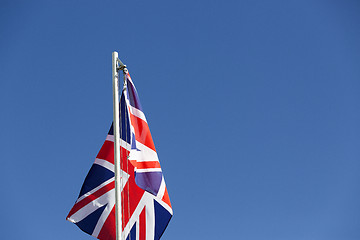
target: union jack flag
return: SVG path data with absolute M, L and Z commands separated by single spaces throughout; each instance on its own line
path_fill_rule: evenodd
M 149 128 L 138 97 L 136 89 L 128 73 L 126 73 L 125 83 L 120 100 L 120 150 L 122 178 L 120 183 L 122 203 L 122 234 L 124 240 L 155 240 L 160 239 L 173 214 L 166 186 Z M 74 223 L 83 231 L 101 240 L 116 240 L 115 219 L 115 189 L 114 166 L 114 141 L 113 126 L 111 126 L 105 141 L 98 154 L 84 182 L 77 200 L 66 219 Z

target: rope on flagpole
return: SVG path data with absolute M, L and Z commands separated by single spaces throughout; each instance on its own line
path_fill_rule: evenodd
M 123 73 L 123 92 L 125 100 L 125 107 L 124 105 L 125 110 L 124 114 L 125 118 L 125 130 L 124 128 L 125 133 L 124 137 L 125 139 L 125 143 L 126 145 L 129 141 L 128 140 L 128 131 L 129 129 L 128 124 L 129 116 L 127 102 L 126 97 L 127 99 L 127 93 L 126 74 L 126 65 L 124 65 L 123 69 L 122 67 Z M 128 151 L 126 147 L 125 149 L 125 154 L 124 158 L 121 159 L 125 161 L 126 161 L 126 166 L 128 166 Z M 126 210 L 123 207 L 122 211 L 124 217 L 125 216 Z M 122 195 L 122 201 L 125 202 L 125 195 L 126 194 Z M 128 173 L 128 169 L 126 169 L 127 174 Z M 129 218 L 129 212 L 127 217 Z M 130 236 L 130 240 L 131 240 L 131 234 Z M 128 205 L 130 204 L 128 201 Z M 128 191 L 127 194 L 129 194 Z M 131 142 L 130 143 L 131 145 Z
M 125 130 L 126 134 L 125 137 L 125 141 L 130 143 L 130 148 L 129 152 L 130 154 L 132 141 L 131 140 L 131 129 L 130 110 L 128 105 L 128 101 L 130 100 L 127 99 L 128 95 L 127 82 L 127 77 L 128 71 L 125 64 L 121 69 L 123 72 L 124 79 L 123 86 L 124 84 L 123 91 L 124 95 L 125 93 L 125 103 L 126 101 L 125 110 L 126 108 L 125 114 L 127 114 L 127 117 L 125 123 Z M 128 205 L 127 212 L 127 216 L 129 220 L 130 218 L 130 185 L 128 185 L 126 193 L 127 193 L 127 207 Z M 128 174 L 129 172 L 129 156 L 128 151 L 125 151 L 126 171 Z M 128 223 L 128 228 L 129 234 L 131 229 L 131 227 Z M 124 203 L 126 197 L 124 193 L 123 201 Z M 129 235 L 129 240 L 133 239 L 132 238 L 131 234 L 130 234 Z M 127 134 L 129 130 L 130 136 L 129 134 L 130 139 L 128 139 L 128 135 Z M 126 211 L 124 208 L 123 211 L 124 216 Z M 121 60 L 120 63 L 122 64 Z
M 129 131 L 129 140 L 127 133 L 126 136 L 126 142 L 129 142 L 130 144 L 129 155 L 127 150 L 126 152 L 126 172 L 129 173 L 129 156 L 130 154 L 132 141 L 131 140 L 131 129 L 130 110 L 128 104 L 128 100 L 127 77 L 128 69 L 127 71 L 126 65 L 123 66 L 125 66 L 123 70 L 124 82 L 124 93 L 126 94 L 125 99 L 126 97 L 125 103 L 126 101 L 126 108 L 127 120 L 129 120 L 125 122 L 125 125 L 126 133 Z M 124 194 L 124 202 L 125 200 L 126 195 L 127 197 L 127 207 L 128 205 L 127 212 L 127 216 L 129 220 L 130 218 L 130 184 L 129 184 L 126 191 L 127 195 Z M 128 224 L 128 228 L 129 234 L 131 229 L 131 228 L 130 224 Z M 132 238 L 131 234 L 130 234 L 129 235 L 129 240 L 133 239 Z M 126 210 L 124 208 L 124 215 Z

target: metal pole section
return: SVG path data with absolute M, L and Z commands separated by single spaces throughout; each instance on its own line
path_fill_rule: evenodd
M 113 92 L 113 110 L 114 118 L 113 122 L 114 144 L 114 156 L 115 178 L 115 204 L 116 226 L 116 240 L 121 240 L 122 230 L 121 194 L 121 178 L 120 173 L 121 175 L 120 160 L 120 135 L 119 126 L 120 128 L 119 121 L 119 75 L 117 71 L 118 56 L 118 52 L 112 52 L 112 70 Z

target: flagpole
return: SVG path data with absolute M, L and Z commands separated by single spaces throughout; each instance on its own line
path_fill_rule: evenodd
M 116 240 L 121 240 L 122 227 L 121 196 L 121 188 L 120 190 L 121 185 L 120 180 L 121 182 L 120 153 L 120 132 L 119 127 L 120 129 L 119 120 L 119 84 L 118 63 L 119 59 L 118 58 L 118 53 L 114 51 L 112 54 L 112 71 L 113 93 L 113 110 L 114 118 L 113 122 L 114 144 L 114 157 L 115 179 L 115 200 L 116 230 Z

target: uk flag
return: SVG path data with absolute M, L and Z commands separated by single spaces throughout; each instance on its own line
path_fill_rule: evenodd
M 120 100 L 120 152 L 122 176 L 120 186 L 121 190 L 122 214 L 122 239 L 131 240 L 155 240 L 160 239 L 173 214 L 166 186 L 149 128 L 138 97 L 136 89 L 128 72 Z M 116 240 L 115 217 L 115 190 L 114 167 L 114 141 L 113 126 L 110 130 L 84 182 L 77 200 L 67 216 L 67 220 L 74 223 L 83 231 L 101 240 Z

